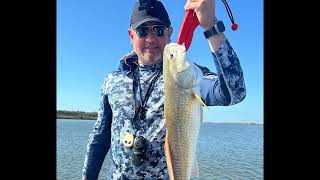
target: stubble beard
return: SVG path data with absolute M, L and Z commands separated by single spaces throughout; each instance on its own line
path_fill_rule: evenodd
M 148 54 L 143 54 L 141 57 L 141 61 L 142 59 L 143 63 L 148 64 L 156 64 L 161 62 L 162 60 L 162 53 L 159 53 L 159 54 L 155 56 Z

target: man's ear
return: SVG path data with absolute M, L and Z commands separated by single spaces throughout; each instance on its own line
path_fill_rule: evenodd
M 168 29 L 169 38 L 171 36 L 173 32 L 173 28 L 170 26 Z
M 129 34 L 131 45 L 132 43 L 133 37 L 133 33 L 134 33 L 132 29 L 128 29 L 128 36 Z

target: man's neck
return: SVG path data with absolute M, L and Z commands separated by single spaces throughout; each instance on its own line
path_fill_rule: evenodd
M 144 61 L 139 59 L 138 62 L 139 65 L 153 65 L 162 63 L 162 60 L 158 61 L 160 60 L 154 61 Z

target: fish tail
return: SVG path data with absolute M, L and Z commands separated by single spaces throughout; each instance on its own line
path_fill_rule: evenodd
M 198 162 L 195 158 L 195 160 L 193 165 L 192 176 L 193 177 L 199 178 L 199 173 L 200 175 L 199 171 L 199 167 Z
M 203 109 L 200 105 L 200 118 L 201 124 L 202 124 L 204 120 L 204 116 Z

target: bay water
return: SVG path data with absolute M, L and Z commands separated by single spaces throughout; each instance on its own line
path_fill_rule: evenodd
M 257 180 L 263 179 L 263 124 L 236 124 L 214 123 L 205 122 L 202 126 L 200 132 L 198 148 L 198 159 L 200 175 L 197 179 L 204 180 Z M 57 150 L 56 154 L 57 168 L 57 180 L 81 180 L 82 168 L 86 151 L 86 146 L 88 142 L 89 135 L 92 130 L 95 120 L 57 119 Z M 99 175 L 99 180 L 106 180 L 109 169 L 111 165 L 110 155 L 108 152 Z

